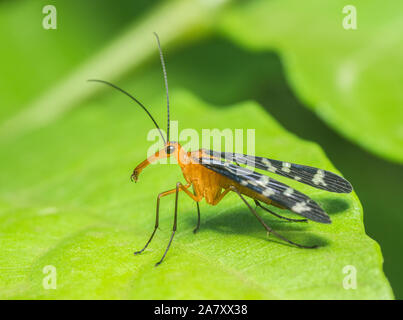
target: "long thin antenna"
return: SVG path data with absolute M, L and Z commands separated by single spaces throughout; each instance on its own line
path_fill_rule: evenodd
M 168 83 L 166 69 L 162 51 L 158 34 L 155 31 L 154 33 L 155 37 L 156 37 L 161 61 L 163 72 L 165 84 L 167 101 L 167 142 L 171 141 L 170 140 L 169 138 L 170 136 L 170 115 L 169 102 L 169 98 Z
M 166 142 L 160 128 L 155 120 L 150 113 L 143 104 L 130 94 L 124 90 L 113 84 L 109 82 L 102 80 L 94 79 L 90 79 L 86 81 L 93 82 L 97 82 L 105 84 L 110 86 L 119 91 L 123 93 L 136 102 L 139 106 L 143 108 L 145 112 L 146 112 L 153 122 L 158 130 L 164 142 L 164 146 L 166 143 Z

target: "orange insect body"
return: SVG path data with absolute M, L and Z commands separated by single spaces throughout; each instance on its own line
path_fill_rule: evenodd
M 135 181 L 137 181 L 139 175 L 142 170 L 151 163 L 161 159 L 170 157 L 173 153 L 182 171 L 184 177 L 187 182 L 186 189 L 193 185 L 195 195 L 191 196 L 193 200 L 199 202 L 204 198 L 209 205 L 217 205 L 230 190 L 230 187 L 234 187 L 241 192 L 240 193 L 257 200 L 259 200 L 269 205 L 274 205 L 280 208 L 283 208 L 283 206 L 273 203 L 273 201 L 266 197 L 243 186 L 228 178 L 208 169 L 199 163 L 198 159 L 205 157 L 212 158 L 214 157 L 207 153 L 202 149 L 191 152 L 186 152 L 179 143 L 170 141 L 166 146 L 144 161 L 135 168 L 132 176 Z M 171 154 L 166 152 L 168 146 L 174 147 L 175 151 Z

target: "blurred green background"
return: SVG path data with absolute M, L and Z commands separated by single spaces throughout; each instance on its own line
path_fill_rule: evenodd
M 401 86 L 403 78 L 402 3 L 398 1 L 348 1 L 335 1 L 330 4 L 314 1 L 307 4 L 297 1 L 198 1 L 61 1 L 6 1 L 0 1 L 0 36 L 1 40 L 0 63 L 0 138 L 4 149 L 25 135 L 52 124 L 58 118 L 78 107 L 104 89 L 83 83 L 88 76 L 126 83 L 139 78 L 135 86 L 144 101 L 153 101 L 153 89 L 163 92 L 161 71 L 153 37 L 149 30 L 158 31 L 164 45 L 171 88 L 186 88 L 205 101 L 222 107 L 246 100 L 255 100 L 290 132 L 320 145 L 337 169 L 351 181 L 364 209 L 364 221 L 367 234 L 380 244 L 384 259 L 384 271 L 390 282 L 396 298 L 403 299 L 402 253 L 400 235 L 403 224 L 401 204 L 403 169 L 403 103 Z M 42 26 L 42 7 L 48 4 L 56 5 L 57 13 L 57 30 L 44 30 Z M 343 7 L 348 4 L 357 6 L 357 30 L 342 29 Z M 1 180 L 1 192 L 5 199 L 16 182 L 5 180 Z M 15 161 L 30 161 L 32 156 L 21 151 L 21 158 Z M 163 124 L 164 112 L 156 116 Z M 160 105 L 154 105 L 153 110 L 159 110 Z

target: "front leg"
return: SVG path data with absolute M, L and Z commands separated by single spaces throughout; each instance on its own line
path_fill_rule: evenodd
M 161 193 L 157 196 L 156 215 L 155 226 L 153 231 L 149 239 L 145 245 L 141 250 L 134 252 L 135 255 L 141 254 L 147 247 L 153 238 L 159 225 L 159 214 L 160 200 L 161 198 L 174 193 L 177 192 L 177 188 L 175 188 Z M 185 186 L 181 185 L 186 189 L 190 187 L 190 184 L 189 184 Z
M 179 181 L 176 185 L 176 194 L 175 203 L 174 220 L 172 232 L 168 245 L 162 257 L 159 262 L 156 263 L 156 267 L 157 266 L 162 263 L 169 249 L 176 231 L 177 225 L 177 217 L 178 203 L 178 199 L 179 191 L 183 191 L 190 197 L 195 201 L 200 201 L 200 197 L 191 193 L 188 189 L 190 185 L 189 183 L 187 186 L 182 185 Z

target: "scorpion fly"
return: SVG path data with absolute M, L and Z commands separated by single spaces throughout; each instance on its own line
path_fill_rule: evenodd
M 182 171 L 186 183 L 177 182 L 173 189 L 158 194 L 156 206 L 155 226 L 148 241 L 141 250 L 134 252 L 135 255 L 140 254 L 147 248 L 154 236 L 159 226 L 159 211 L 161 198 L 175 193 L 175 206 L 172 232 L 166 249 L 156 266 L 163 261 L 172 243 L 177 227 L 178 196 L 181 191 L 197 203 L 197 223 L 194 233 L 198 231 L 200 224 L 200 213 L 199 202 L 204 198 L 209 205 L 216 205 L 230 192 L 236 193 L 265 229 L 267 232 L 292 245 L 301 248 L 314 248 L 318 246 L 308 246 L 296 243 L 276 232 L 258 215 L 255 208 L 259 207 L 278 218 L 293 222 L 307 222 L 308 219 L 313 221 L 327 224 L 331 223 L 330 217 L 317 203 L 306 195 L 285 184 L 265 175 L 247 168 L 251 167 L 271 172 L 326 191 L 338 193 L 348 193 L 352 192 L 352 186 L 346 179 L 331 172 L 313 167 L 260 157 L 243 154 L 200 149 L 196 151 L 185 151 L 178 142 L 171 141 L 169 136 L 170 122 L 168 84 L 165 64 L 158 35 L 154 33 L 157 42 L 165 84 L 167 104 L 167 128 L 166 139 L 157 123 L 145 106 L 129 93 L 113 84 L 103 80 L 88 80 L 102 83 L 110 86 L 118 90 L 136 102 L 148 115 L 158 130 L 164 143 L 164 147 L 138 165 L 134 170 L 131 176 L 131 180 L 137 182 L 140 173 L 150 164 L 160 159 L 174 156 Z M 266 206 L 272 206 L 285 210 L 289 210 L 305 219 L 293 219 L 280 215 Z M 245 197 L 252 198 L 256 206 L 252 207 Z M 193 192 L 189 191 L 192 186 Z

